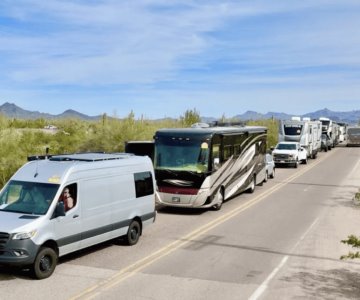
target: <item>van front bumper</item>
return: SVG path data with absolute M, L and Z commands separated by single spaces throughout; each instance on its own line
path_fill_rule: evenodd
M 0 265 L 24 266 L 33 264 L 34 261 L 40 247 L 34 243 L 31 239 L 19 240 L 14 240 L 10 239 L 4 244 L 0 245 Z

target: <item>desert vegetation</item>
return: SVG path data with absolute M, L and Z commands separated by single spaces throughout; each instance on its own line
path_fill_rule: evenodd
M 192 124 L 200 121 L 200 113 L 194 109 L 187 111 L 177 119 L 153 120 L 148 120 L 141 117 L 136 119 L 134 112 L 130 112 L 126 118 L 122 118 L 110 117 L 104 114 L 101 119 L 94 121 L 86 121 L 78 119 L 70 119 L 48 120 L 43 119 L 27 120 L 13 119 L 0 115 L 0 188 L 4 185 L 17 169 L 27 161 L 27 157 L 33 155 L 44 155 L 47 147 L 51 154 L 56 154 L 80 152 L 100 151 L 109 152 L 123 152 L 124 148 L 125 142 L 131 140 L 152 140 L 156 130 L 160 128 L 189 127 Z M 258 122 L 250 122 L 249 125 L 259 125 L 268 127 L 268 147 L 276 144 L 277 138 L 277 121 L 273 120 L 266 120 Z M 57 130 L 44 130 L 44 127 L 51 124 L 55 126 Z

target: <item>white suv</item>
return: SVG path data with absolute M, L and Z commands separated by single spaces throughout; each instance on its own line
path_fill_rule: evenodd
M 291 165 L 296 168 L 300 162 L 307 164 L 307 153 L 305 149 L 297 142 L 279 142 L 275 148 L 272 153 L 274 159 L 275 165 Z

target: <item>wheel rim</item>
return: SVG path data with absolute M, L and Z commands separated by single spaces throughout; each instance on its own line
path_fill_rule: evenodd
M 39 265 L 41 272 L 48 272 L 51 268 L 52 262 L 50 257 L 48 256 L 43 256 L 40 260 L 40 265 Z
M 138 231 L 136 227 L 133 227 L 130 232 L 130 237 L 132 240 L 136 240 L 138 235 Z

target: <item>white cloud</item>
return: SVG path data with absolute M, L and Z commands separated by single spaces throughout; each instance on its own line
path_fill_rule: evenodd
M 116 101 L 126 101 L 126 107 L 131 108 L 130 99 L 140 112 L 144 106 L 153 115 L 172 99 L 177 104 L 166 108 L 166 113 L 177 116 L 192 106 L 190 100 L 201 109 L 207 101 L 221 98 L 231 106 L 231 102 L 240 99 L 253 99 L 253 103 L 264 109 L 264 105 L 256 103 L 270 99 L 276 103 L 300 96 L 312 99 L 357 99 L 360 95 L 358 86 L 360 39 L 359 1 L 346 0 L 290 1 L 276 0 L 227 1 L 203 0 L 176 1 L 154 0 L 120 1 L 113 0 L 93 1 L 2 0 L 0 4 L 0 17 L 4 20 L 0 25 L 0 61 L 2 68 L 0 79 L 0 98 L 7 97 L 21 100 L 27 97 L 59 100 L 70 99 L 108 99 L 108 113 L 117 108 Z M 217 112 L 216 105 L 209 104 L 209 108 Z M 146 101 L 153 101 L 151 106 L 147 107 Z

